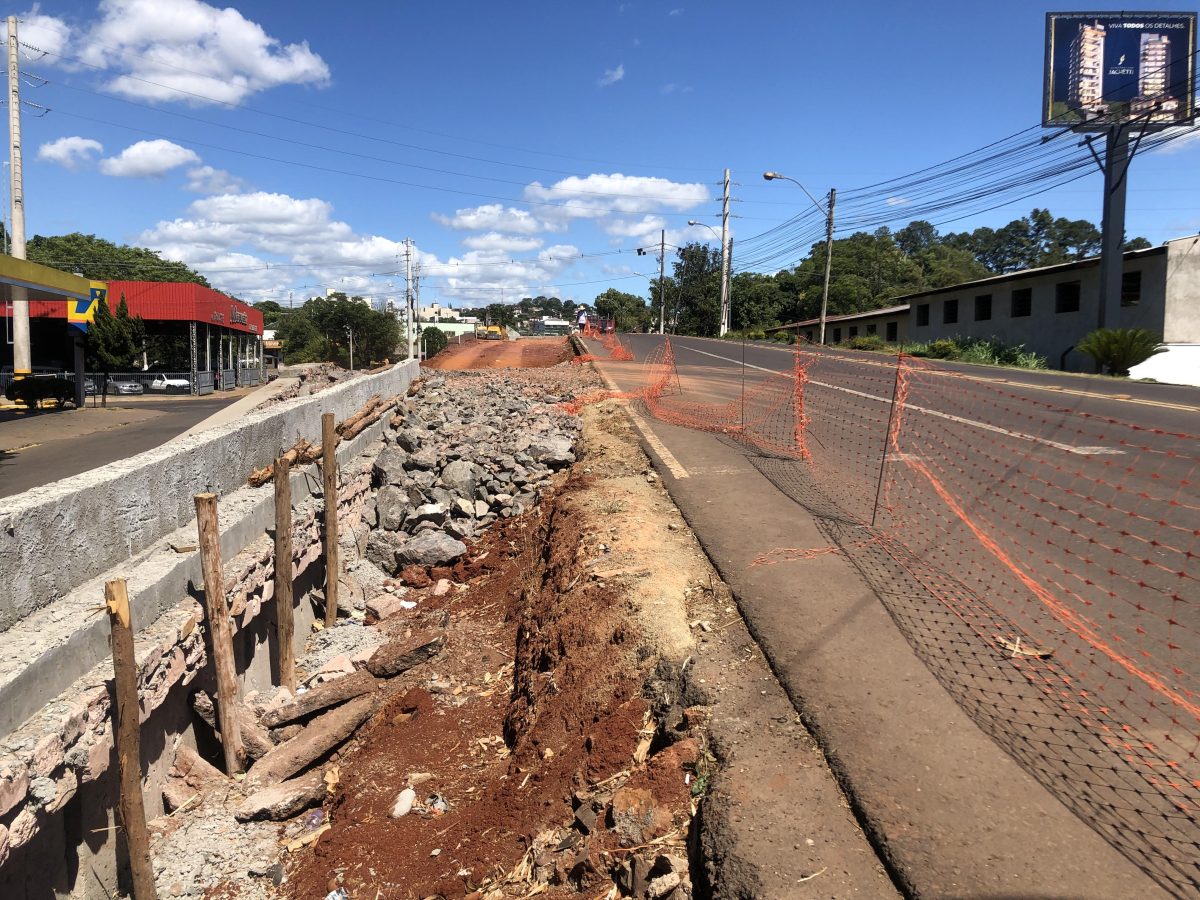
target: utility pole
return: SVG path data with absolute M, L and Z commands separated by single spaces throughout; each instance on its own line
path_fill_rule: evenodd
M 17 259 L 26 259 L 25 216 L 23 189 L 20 119 L 20 106 L 17 19 L 14 15 L 7 18 L 8 38 L 9 122 L 11 158 L 10 173 L 11 203 L 11 256 Z M 22 378 L 31 374 L 31 358 L 28 293 L 26 287 L 13 285 L 11 289 L 14 350 L 14 378 Z
M 408 359 L 412 359 L 415 353 L 414 326 L 415 317 L 413 307 L 414 296 L 413 291 L 412 242 L 412 238 L 405 238 L 406 289 L 406 332 L 408 339 Z
M 666 313 L 665 306 L 665 229 L 660 230 L 660 252 L 659 256 L 660 266 L 659 291 L 660 316 L 659 319 L 659 335 L 664 334 Z
M 718 336 L 722 337 L 727 333 L 729 325 L 729 280 L 730 276 L 729 217 L 730 189 L 730 170 L 725 168 L 723 182 L 724 186 L 723 195 L 721 243 L 722 260 L 720 306 L 720 316 Z
M 1104 179 L 1104 191 L 1097 328 L 1120 328 L 1120 303 L 1123 274 L 1124 235 L 1127 175 L 1132 156 L 1129 145 L 1131 128 L 1118 123 L 1109 127 L 1106 134 L 1106 150 L 1102 168 Z
M 829 194 L 827 222 L 827 231 L 825 269 L 824 275 L 819 327 L 819 343 L 824 346 L 825 342 L 828 300 L 831 272 L 832 249 L 834 229 L 834 215 L 836 196 L 836 189 L 831 188 Z

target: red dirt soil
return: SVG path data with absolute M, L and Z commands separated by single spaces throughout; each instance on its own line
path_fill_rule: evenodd
M 485 341 L 473 340 L 458 344 L 452 343 L 435 356 L 426 361 L 424 365 L 429 368 L 455 371 L 473 369 L 502 368 L 539 368 L 552 366 L 564 362 L 572 356 L 568 340 L 562 337 L 542 338 L 523 338 L 517 341 Z
M 662 752 L 640 771 L 633 756 L 645 734 L 649 705 L 638 694 L 653 662 L 640 659 L 618 590 L 582 576 L 594 537 L 582 507 L 571 496 L 587 488 L 577 476 L 548 504 L 498 527 L 475 552 L 487 550 L 496 569 L 450 600 L 447 648 L 439 656 L 395 680 L 389 701 L 340 757 L 341 783 L 325 810 L 333 827 L 299 858 L 283 889 L 292 898 L 307 900 L 342 886 L 352 900 L 471 896 L 482 887 L 494 890 L 509 874 L 514 895 L 523 896 L 537 878 L 550 881 L 548 896 L 564 896 L 609 883 L 608 871 L 624 857 L 619 836 L 604 826 L 604 808 L 631 770 L 637 787 L 648 788 L 656 797 L 662 830 L 684 828 L 689 814 L 683 767 L 694 755 Z M 433 776 L 414 785 L 419 805 L 436 792 L 448 801 L 449 811 L 389 818 L 389 809 L 414 772 Z M 591 829 L 571 830 L 576 795 L 601 813 Z

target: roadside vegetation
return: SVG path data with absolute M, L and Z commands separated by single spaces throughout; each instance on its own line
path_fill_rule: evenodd
M 394 357 L 401 338 L 401 327 L 395 316 L 388 312 L 375 310 L 361 297 L 348 297 L 343 293 L 334 293 L 326 297 L 314 297 L 294 309 L 272 310 L 277 337 L 282 341 L 284 363 L 333 362 L 349 368 L 351 340 L 353 340 L 355 365 L 360 367 Z
M 1080 340 L 1076 346 L 1076 350 L 1092 357 L 1105 374 L 1127 378 L 1130 369 L 1166 350 L 1161 345 L 1161 337 L 1145 329 L 1097 329 Z

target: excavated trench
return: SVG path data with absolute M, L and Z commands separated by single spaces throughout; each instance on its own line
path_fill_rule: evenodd
M 478 575 L 438 604 L 422 604 L 421 615 L 403 626 L 408 634 L 444 621 L 447 635 L 442 653 L 389 686 L 387 702 L 338 758 L 339 784 L 325 808 L 330 829 L 290 868 L 284 888 L 289 897 L 306 898 L 344 890 L 348 898 L 523 896 L 534 890 L 560 895 L 609 890 L 607 896 L 688 897 L 691 893 L 686 844 L 693 812 L 691 784 L 705 758 L 680 699 L 673 670 L 632 615 L 625 586 L 595 575 L 608 547 L 588 498 L 594 479 L 576 472 L 552 497 L 526 515 L 496 524 L 476 550 Z M 415 794 L 412 811 L 396 819 L 392 809 L 407 787 Z

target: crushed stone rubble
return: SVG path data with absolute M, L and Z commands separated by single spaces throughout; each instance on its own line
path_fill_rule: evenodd
M 552 392 L 533 380 L 509 376 L 482 377 L 465 375 L 427 377 L 419 393 L 402 404 L 385 436 L 387 444 L 374 462 L 373 477 L 377 492 L 365 505 L 364 520 L 372 529 L 366 544 L 366 557 L 389 575 L 399 575 L 413 565 L 425 569 L 454 565 L 467 551 L 466 544 L 495 521 L 520 515 L 538 502 L 554 474 L 575 462 L 574 446 L 582 427 L 579 419 L 561 407 L 575 398 L 575 392 L 557 388 Z

